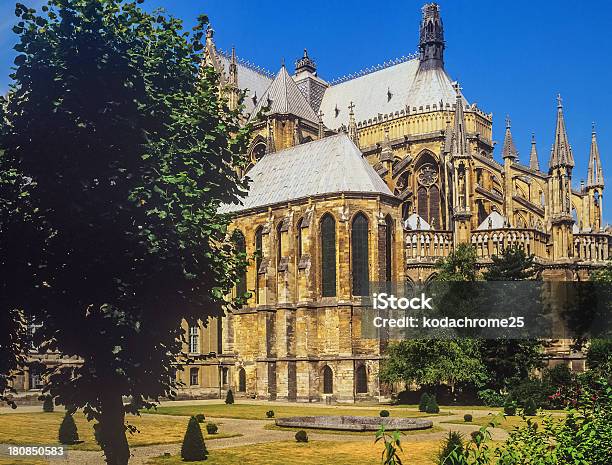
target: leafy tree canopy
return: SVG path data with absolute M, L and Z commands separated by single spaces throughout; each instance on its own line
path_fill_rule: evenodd
M 11 188 L 0 212 L 2 265 L 28 278 L 21 282 L 2 275 L 3 311 L 21 307 L 44 323 L 44 347 L 84 360 L 79 367 L 60 367 L 50 376 L 50 394 L 72 410 L 82 407 L 88 416 L 99 421 L 101 442 L 108 464 L 126 464 L 129 457 L 124 424 L 124 411 L 133 412 L 162 396 L 172 396 L 175 390 L 172 363 L 182 348 L 181 318 L 193 322 L 221 314 L 229 304 L 224 299 L 244 268 L 244 254 L 238 253 L 228 234 L 229 217 L 216 213 L 221 202 L 238 202 L 246 187 L 238 178 L 250 127 L 240 127 L 239 111 L 231 111 L 219 92 L 219 80 L 213 69 L 201 66 L 202 39 L 208 19 L 202 15 L 191 33 L 183 30 L 181 22 L 162 13 L 148 14 L 131 0 L 49 0 L 40 13 L 21 4 L 16 4 L 17 23 L 13 29 L 19 39 L 2 137 L 2 189 Z M 28 247 L 7 247 L 17 238 Z M 121 396 L 129 396 L 133 401 L 125 407 Z M 21 218 L 5 227 L 6 218 Z M 5 173 L 15 173 L 7 185 Z M 27 196 L 21 196 L 23 184 L 27 184 Z

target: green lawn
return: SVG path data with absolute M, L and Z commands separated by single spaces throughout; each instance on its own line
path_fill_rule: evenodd
M 472 424 L 476 426 L 482 426 L 487 425 L 496 418 L 498 423 L 497 427 L 509 431 L 513 431 L 515 428 L 526 425 L 526 421 L 520 416 L 508 416 L 504 417 L 500 415 L 492 416 L 494 415 L 488 415 L 486 416 L 474 417 L 472 422 L 465 422 L 461 420 L 452 420 L 442 421 L 442 423 L 453 424 Z M 528 417 L 534 422 L 541 423 L 541 417 L 535 416 L 533 417 Z
M 416 410 L 399 407 L 383 406 L 375 408 L 371 407 L 322 406 L 313 407 L 309 406 L 291 405 L 257 404 L 239 403 L 228 405 L 224 404 L 210 404 L 162 406 L 146 412 L 164 415 L 171 415 L 192 416 L 202 412 L 207 418 L 221 417 L 239 419 L 267 419 L 266 412 L 270 410 L 274 411 L 276 417 L 302 416 L 321 416 L 344 415 L 371 416 L 379 416 L 379 412 L 383 409 L 389 410 L 392 416 L 413 418 L 414 417 L 433 416 Z M 448 411 L 441 411 L 440 415 L 449 415 Z
M 211 451 L 206 461 L 196 462 L 189 462 L 194 465 L 327 465 L 380 465 L 380 458 L 383 447 L 381 443 L 375 444 L 373 440 L 366 441 L 348 441 L 344 442 L 326 441 L 312 441 L 308 443 L 297 443 L 293 441 L 286 441 L 263 444 L 258 444 Z M 435 465 L 433 458 L 439 447 L 439 441 L 427 441 L 423 442 L 403 442 L 404 451 L 401 455 L 403 463 L 407 465 Z M 159 457 L 149 460 L 148 465 L 183 465 L 184 463 L 178 455 L 169 457 Z
M 0 414 L 0 443 L 13 444 L 32 444 L 51 445 L 58 444 L 58 431 L 64 414 L 60 412 L 48 413 L 18 413 Z M 167 417 L 161 417 L 157 415 L 144 415 L 140 416 L 128 416 L 128 423 L 135 426 L 139 432 L 127 435 L 130 446 L 139 446 L 182 442 L 187 425 L 187 419 Z M 93 436 L 93 423 L 88 422 L 84 415 L 79 412 L 74 416 L 81 443 L 69 447 L 80 450 L 100 450 Z M 223 431 L 222 424 L 217 435 L 205 435 L 206 440 L 217 439 L 226 437 L 239 436 L 240 434 Z M 202 425 L 203 432 L 206 432 L 204 425 Z

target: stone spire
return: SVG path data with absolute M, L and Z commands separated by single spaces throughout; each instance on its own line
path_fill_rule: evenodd
M 358 148 L 359 146 L 359 141 L 356 120 L 355 122 L 354 110 L 355 106 L 353 102 L 351 101 L 348 107 L 349 109 L 348 137 L 349 137 Z
M 236 55 L 234 46 L 232 47 L 230 60 L 229 65 L 229 77 L 227 85 L 228 87 L 228 94 L 229 108 L 233 110 L 237 109 L 239 101 L 240 95 L 240 91 L 238 85 L 238 71 Z
M 531 143 L 531 147 L 529 165 L 530 169 L 538 171 L 540 169 L 536 146 L 535 134 L 533 132 L 532 134 Z
M 420 28 L 420 38 L 419 43 L 420 61 L 421 67 L 428 68 L 442 68 L 444 64 L 443 58 L 443 54 L 445 46 L 443 26 L 439 6 L 435 3 L 430 3 L 423 6 L 422 11 L 422 18 Z
M 275 147 L 274 134 L 273 126 L 274 122 L 269 119 L 268 118 L 267 125 L 268 133 L 267 137 L 266 146 L 266 153 L 272 153 L 276 151 Z
M 592 136 L 590 150 L 587 182 L 587 186 L 592 187 L 603 187 L 604 185 L 603 173 L 599 151 L 596 136 L 595 126 L 593 122 L 592 132 Z
M 454 87 L 456 94 L 456 99 L 454 119 L 452 140 L 451 143 L 451 156 L 467 155 L 468 153 L 467 137 L 465 127 L 465 120 L 463 108 L 463 101 L 461 95 L 461 89 L 458 83 L 454 83 Z
M 503 147 L 502 152 L 502 156 L 504 159 L 508 158 L 512 161 L 516 161 L 518 157 L 518 153 L 514 144 L 511 132 L 511 121 L 508 115 L 506 118 L 506 127 Z
M 384 139 L 382 143 L 382 147 L 380 157 L 380 162 L 387 162 L 393 160 L 393 153 L 390 142 L 389 129 L 388 127 L 385 127 L 384 132 Z
M 319 140 L 323 138 L 324 136 L 324 126 L 323 119 L 324 113 L 320 109 L 318 115 L 318 138 Z
M 560 95 L 557 96 L 557 117 L 554 141 L 549 164 L 549 168 L 551 169 L 562 166 L 573 168 L 574 166 L 574 161 L 572 149 L 569 143 L 564 120 L 562 101 Z

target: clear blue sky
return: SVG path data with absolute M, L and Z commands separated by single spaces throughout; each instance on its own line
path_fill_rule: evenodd
M 445 56 L 446 67 L 452 78 L 460 81 L 467 99 L 494 116 L 494 139 L 498 141 L 496 155 L 499 159 L 503 137 L 505 114 L 511 115 L 513 136 L 523 163 L 528 161 L 531 132 L 536 133 L 541 166 L 546 167 L 554 132 L 557 92 L 562 94 L 569 137 L 577 161 L 572 183 L 577 187 L 581 178 L 586 178 L 592 120 L 596 123 L 600 151 L 606 180 L 612 189 L 612 121 L 612 3 L 601 1 L 584 2 L 563 0 L 554 2 L 531 1 L 495 2 L 480 0 L 440 0 L 447 45 Z M 300 56 L 305 46 L 317 63 L 320 77 L 331 79 L 416 51 L 422 1 L 339 1 L 335 0 L 300 2 L 265 0 L 254 1 L 238 0 L 146 0 L 143 5 L 148 9 L 162 7 L 191 26 L 198 13 L 206 13 L 214 24 L 217 47 L 225 49 L 235 46 L 239 56 L 275 72 L 284 57 L 288 65 Z M 8 76 L 14 55 L 12 27 L 14 1 L 3 0 L 0 9 L 0 91 L 5 92 L 9 82 Z M 610 202 L 604 201 L 606 221 L 612 222 Z M 24 4 L 39 7 L 43 0 L 21 0 Z

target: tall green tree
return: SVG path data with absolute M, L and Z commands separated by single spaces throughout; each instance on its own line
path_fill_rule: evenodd
M 545 342 L 541 339 L 529 338 L 500 338 L 482 340 L 482 349 L 483 362 L 489 374 L 487 384 L 489 388 L 499 391 L 505 391 L 511 386 L 529 377 L 533 370 L 543 367 Z M 492 256 L 492 262 L 483 274 L 483 278 L 488 281 L 532 281 L 536 279 L 537 271 L 533 255 L 528 255 L 522 247 L 506 247 L 501 254 Z M 521 284 L 511 284 L 504 287 L 492 288 L 490 292 L 500 294 L 493 298 L 506 302 L 506 308 L 521 308 L 521 301 L 526 298 L 532 289 L 520 288 Z M 516 292 L 511 291 L 516 288 Z
M 437 282 L 453 281 L 466 282 L 472 282 L 477 280 L 479 276 L 477 261 L 476 249 L 469 244 L 459 244 L 455 250 L 450 253 L 447 257 L 439 260 L 436 264 L 436 268 L 437 274 L 435 278 Z
M 124 416 L 175 392 L 172 363 L 181 352 L 183 335 L 180 325 L 182 317 L 192 323 L 221 315 L 230 304 L 225 298 L 245 267 L 245 258 L 229 239 L 229 218 L 216 212 L 222 202 L 238 202 L 247 186 L 238 179 L 237 169 L 243 162 L 249 127 L 240 128 L 238 111 L 231 111 L 218 91 L 218 77 L 212 69 L 201 66 L 202 37 L 208 20 L 202 15 L 191 33 L 184 31 L 180 21 L 161 13 L 148 14 L 131 0 L 50 0 L 40 14 L 21 4 L 16 4 L 17 23 L 13 29 L 19 40 L 2 144 L 5 151 L 0 171 L 13 170 L 30 183 L 28 197 L 36 216 L 26 227 L 1 229 L 0 245 L 18 233 L 26 248 L 2 249 L 4 266 L 31 267 L 30 279 L 15 285 L 4 308 L 20 308 L 44 322 L 42 347 L 84 360 L 79 367 L 59 367 L 50 375 L 48 389 L 58 403 L 83 410 L 89 418 L 99 423 L 99 439 L 109 465 L 127 464 L 129 457 Z M 7 277 L 3 274 L 2 289 L 7 289 Z

